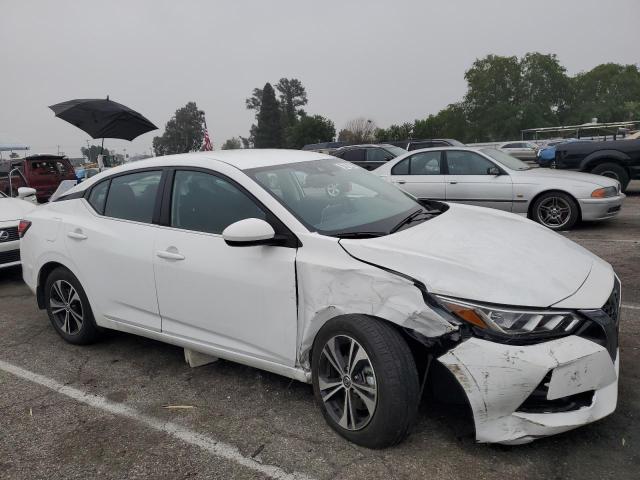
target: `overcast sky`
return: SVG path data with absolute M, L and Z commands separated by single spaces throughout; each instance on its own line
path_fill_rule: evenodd
M 555 53 L 571 75 L 605 62 L 640 63 L 640 0 L 545 0 L 529 1 L 507 0 L 374 0 L 170 1 L 146 0 L 72 1 L 0 0 L 0 142 L 25 142 L 36 152 L 55 152 L 59 146 L 68 156 L 79 156 L 89 136 L 56 117 L 46 106 L 71 98 L 109 97 L 141 112 L 161 128 L 130 142 L 106 139 L 105 146 L 132 154 L 149 151 L 153 136 L 162 133 L 164 125 L 176 109 L 193 99 L 204 112 L 216 148 L 231 136 L 247 136 L 254 114 L 243 106 L 252 89 L 288 76 L 301 79 L 308 92 L 307 112 L 331 117 L 339 130 L 349 119 L 361 116 L 373 119 L 379 126 L 422 118 L 461 98 L 467 89 L 463 76 L 474 60 L 491 53 L 520 56 L 529 51 Z

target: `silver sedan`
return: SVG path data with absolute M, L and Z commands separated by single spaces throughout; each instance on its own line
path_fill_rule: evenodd
M 392 160 L 372 172 L 393 183 L 419 199 L 434 199 L 494 208 L 526 216 L 553 230 L 568 230 L 581 220 L 600 220 L 614 217 L 619 213 L 625 197 L 617 180 L 597 175 L 541 168 L 532 168 L 523 162 L 501 151 L 489 148 L 451 147 L 426 149 L 413 151 Z

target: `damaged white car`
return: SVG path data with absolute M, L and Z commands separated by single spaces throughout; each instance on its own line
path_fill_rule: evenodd
M 592 422 L 613 412 L 617 403 L 620 284 L 610 265 L 574 243 L 527 219 L 491 209 L 418 200 L 351 163 L 317 153 L 273 150 L 237 150 L 162 157 L 114 168 L 86 181 L 25 217 L 20 227 L 24 278 L 61 337 L 77 345 L 97 340 L 103 328 L 126 331 L 309 382 L 328 424 L 350 441 L 376 449 L 396 444 L 406 437 L 414 421 L 425 381 L 436 391 L 448 391 L 447 382 L 459 388 L 473 415 L 478 442 L 523 443 Z

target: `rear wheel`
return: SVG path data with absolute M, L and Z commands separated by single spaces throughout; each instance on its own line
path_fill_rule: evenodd
M 383 448 L 397 444 L 407 436 L 416 417 L 419 400 L 419 387 L 417 371 L 413 357 L 406 342 L 396 330 L 382 321 L 361 315 L 347 315 L 327 323 L 320 331 L 314 343 L 312 362 L 313 388 L 316 399 L 328 424 L 343 437 L 357 444 L 370 448 Z
M 576 201 L 570 195 L 560 192 L 546 192 L 536 199 L 532 207 L 532 219 L 541 224 L 553 230 L 569 230 L 574 226 L 579 217 L 579 209 Z
M 68 270 L 64 268 L 56 268 L 47 277 L 44 290 L 46 309 L 50 320 L 57 333 L 66 341 L 73 344 L 87 344 L 95 342 L 100 336 L 101 330 L 95 323 L 94 317 L 86 295 L 78 279 Z
M 614 163 L 604 163 L 597 166 L 591 170 L 591 173 L 600 175 L 615 179 L 620 182 L 622 191 L 625 191 L 630 181 L 630 177 L 628 173 L 625 168 L 618 164 Z

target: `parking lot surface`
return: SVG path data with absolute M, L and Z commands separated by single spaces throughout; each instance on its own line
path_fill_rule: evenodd
M 463 408 L 441 405 L 425 397 L 413 434 L 396 448 L 374 451 L 352 445 L 328 428 L 314 402 L 311 386 L 223 360 L 196 369 L 184 363 L 183 349 L 123 333 L 110 333 L 102 342 L 84 348 L 65 343 L 55 332 L 22 281 L 19 269 L 0 271 L 0 478 L 169 478 L 329 478 L 566 479 L 638 479 L 640 468 L 640 213 L 640 182 L 633 182 L 620 217 L 605 222 L 581 225 L 565 235 L 612 263 L 623 284 L 623 305 L 620 331 L 621 359 L 620 393 L 617 411 L 606 419 L 564 434 L 516 447 L 475 444 L 471 420 Z

